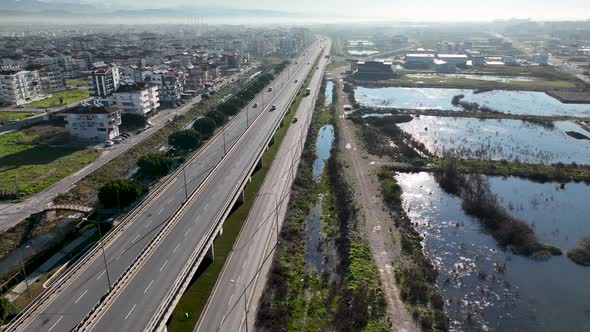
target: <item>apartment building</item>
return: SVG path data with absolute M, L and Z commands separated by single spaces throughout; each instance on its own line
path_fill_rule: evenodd
M 112 104 L 120 109 L 122 113 L 130 113 L 139 114 L 146 117 L 152 116 L 160 105 L 159 98 L 158 85 L 153 83 L 134 83 L 132 84 L 125 84 L 120 86 L 112 95 Z
M 101 65 L 94 67 L 89 71 L 88 80 L 89 90 L 91 95 L 97 97 L 101 98 L 105 98 L 112 94 L 119 87 L 120 81 L 120 77 L 119 68 L 115 66 L 109 66 L 101 64 Z
M 65 111 L 67 124 L 70 134 L 74 139 L 81 140 L 104 142 L 113 138 L 119 135 L 119 126 L 121 123 L 121 113 L 119 108 L 112 106 L 106 107 L 97 102 L 92 104 L 82 104 L 77 107 Z
M 4 70 L 0 71 L 0 99 L 7 103 L 14 105 L 22 105 L 42 98 L 41 80 L 38 71 L 34 70 L 30 71 L 26 70 L 16 69 L 14 70 Z

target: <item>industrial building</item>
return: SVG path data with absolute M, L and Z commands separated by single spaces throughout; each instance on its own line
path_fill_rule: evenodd
M 393 69 L 392 62 L 386 61 L 372 60 L 374 61 L 360 61 L 356 63 L 356 69 L 352 71 L 356 77 L 367 79 L 386 79 L 395 77 L 396 73 Z

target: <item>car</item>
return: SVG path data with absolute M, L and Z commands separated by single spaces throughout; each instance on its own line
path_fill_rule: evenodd
M 268 92 L 272 92 L 273 90 L 272 86 L 271 88 L 270 86 L 268 89 Z
M 105 147 L 109 147 L 115 144 L 114 143 L 112 140 L 107 140 L 105 143 Z
M 259 105 L 256 101 L 253 105 L 253 108 L 257 108 Z
M 294 82 L 295 83 L 297 83 L 298 82 L 297 78 Z
M 296 117 L 295 116 L 292 122 L 295 123 L 299 122 L 298 121 L 298 118 Z
M 276 105 L 272 105 L 272 108 L 271 106 L 270 111 L 272 111 L 276 110 Z
M 120 133 L 120 136 L 127 138 L 129 138 L 131 135 L 129 133 L 123 132 L 124 133 Z

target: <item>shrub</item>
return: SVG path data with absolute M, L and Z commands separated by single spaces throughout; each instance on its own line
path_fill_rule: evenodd
M 196 120 L 193 125 L 192 128 L 199 133 L 202 137 L 206 139 L 210 138 L 213 134 L 216 128 L 216 122 L 212 119 L 207 117 L 203 117 Z
M 567 254 L 570 259 L 576 263 L 585 266 L 590 266 L 590 236 L 581 240 L 579 244 L 573 249 L 567 251 Z
M 210 111 L 212 112 L 208 112 L 205 116 L 210 119 L 212 119 L 215 123 L 217 127 L 219 127 L 225 124 L 227 120 L 227 116 L 224 114 L 218 111 Z
M 168 140 L 170 145 L 178 149 L 186 150 L 190 150 L 198 147 L 201 143 L 201 139 L 200 135 L 197 131 L 190 129 L 182 130 L 174 133 L 170 135 Z
M 172 160 L 164 155 L 160 153 L 153 153 L 144 156 L 138 160 L 137 164 L 139 167 L 141 174 L 150 177 L 158 177 L 166 175 L 169 171 L 172 164 Z
M 14 304 L 9 301 L 9 300 L 2 296 L 0 296 L 0 325 L 1 325 L 6 321 L 10 319 L 15 315 L 19 312 L 18 311 L 14 305 Z
M 142 185 L 137 181 L 124 179 L 122 180 L 115 180 L 108 183 L 101 187 L 98 192 L 98 198 L 105 208 L 124 207 L 129 205 L 139 198 L 142 192 Z
M 125 130 L 132 130 L 136 129 L 143 128 L 147 125 L 147 121 L 144 116 L 143 116 L 139 114 L 127 113 L 123 113 L 121 116 L 121 127 Z

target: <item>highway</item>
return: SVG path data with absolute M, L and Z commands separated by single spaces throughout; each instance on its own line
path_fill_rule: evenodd
M 257 119 L 220 164 L 218 169 L 207 179 L 197 193 L 195 197 L 163 238 L 127 282 L 125 287 L 118 289 L 115 297 L 106 303 L 97 311 L 101 313 L 82 329 L 96 331 L 140 331 L 145 329 L 158 311 L 161 304 L 185 267 L 195 249 L 203 246 L 209 230 L 216 226 L 217 217 L 227 211 L 226 203 L 235 197 L 235 187 L 242 183 L 257 160 L 259 151 L 265 146 L 268 133 L 272 132 L 283 116 L 283 110 L 288 109 L 292 97 L 297 91 L 299 86 L 295 81 L 302 82 L 313 65 L 320 49 L 316 43 L 305 59 L 298 60 L 303 65 L 271 102 L 278 110 L 270 111 L 270 104 L 264 108 L 264 114 Z
M 266 282 L 266 276 L 271 264 L 277 238 L 277 224 L 280 229 L 286 215 L 291 189 L 313 112 L 316 96 L 319 91 L 325 69 L 329 59 L 322 58 L 319 64 L 320 70 L 315 71 L 309 86 L 313 94 L 302 100 L 296 114 L 299 121 L 291 125 L 277 153 L 277 157 L 273 162 L 245 223 L 220 276 L 194 331 L 242 331 L 253 330 L 258 302 Z M 330 41 L 324 48 L 327 55 L 330 50 Z
M 86 256 L 57 282 L 43 302 L 39 301 L 19 319 L 9 324 L 6 329 L 12 331 L 68 331 L 74 327 L 82 320 L 109 289 L 109 281 L 114 283 L 181 206 L 186 197 L 182 171 L 169 178 L 161 191 L 148 198 L 148 203 L 140 206 L 131 219 L 112 232 L 105 247 L 108 264 L 108 274 L 104 268 L 104 262 L 99 250 L 93 250 L 90 258 Z M 208 176 L 209 180 L 188 213 L 192 226 L 180 221 L 174 229 L 182 232 L 170 232 L 168 239 L 161 244 L 161 248 L 169 249 L 153 271 L 172 279 L 171 268 L 184 264 L 182 253 L 188 251 L 189 239 L 197 241 L 202 230 L 213 213 L 215 203 L 224 199 L 224 188 L 229 188 L 230 175 L 234 181 L 239 168 L 233 166 L 246 162 L 243 158 L 247 158 L 256 145 L 255 139 L 260 131 L 268 129 L 295 91 L 296 85 L 292 81 L 304 79 L 307 62 L 300 59 L 287 68 L 271 84 L 273 92 L 265 91 L 253 101 L 220 132 L 198 151 L 195 157 L 186 164 L 187 193 L 192 193 Z M 143 292 L 146 287 L 141 280 L 137 280 L 130 289 L 139 289 L 143 300 L 155 304 L 155 292 L 161 290 L 162 284 L 155 284 Z M 106 330 L 141 330 L 139 315 L 148 317 L 148 306 L 137 308 L 124 321 L 128 323 L 138 321 L 136 325 L 125 328 L 118 326 Z M 224 168 L 209 176 L 211 171 L 224 156 L 224 146 L 228 149 L 241 137 L 247 127 L 247 123 L 251 125 L 241 144 L 235 146 L 227 158 Z M 273 112 L 267 112 L 272 98 L 279 109 Z M 115 306 L 126 313 L 130 311 L 126 305 Z M 258 102 L 260 107 L 252 108 L 253 102 Z M 126 302 L 136 300 L 132 296 Z M 320 49 L 315 43 L 312 48 Z

